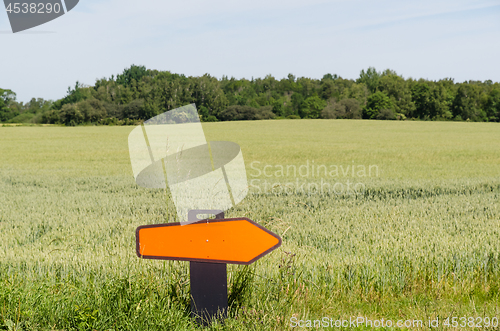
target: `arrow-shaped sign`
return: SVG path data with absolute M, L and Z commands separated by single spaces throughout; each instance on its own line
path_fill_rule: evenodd
M 187 225 L 175 223 L 139 226 L 136 231 L 136 243 L 137 255 L 142 258 L 151 259 L 178 260 L 204 262 L 240 264 L 249 265 L 281 245 L 281 238 L 277 235 L 247 218 L 232 218 L 226 219 L 204 220 Z
M 165 112 L 150 119 L 134 129 L 129 135 L 129 149 L 133 173 L 137 184 L 147 188 L 167 188 L 167 184 L 177 211 L 179 223 L 139 226 L 136 231 L 136 249 L 138 257 L 150 259 L 190 261 L 191 305 L 193 315 L 200 323 L 205 324 L 215 318 L 226 318 L 228 309 L 227 286 L 227 263 L 248 265 L 280 246 L 282 241 L 280 237 L 247 218 L 238 218 L 224 219 L 224 211 L 238 204 L 248 194 L 248 185 L 243 157 L 239 146 L 231 142 L 215 142 L 207 143 L 196 107 L 192 104 Z M 217 219 L 200 221 L 197 216 L 203 214 L 214 214 Z

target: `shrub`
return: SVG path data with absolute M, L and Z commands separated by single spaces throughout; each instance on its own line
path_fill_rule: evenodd
M 376 117 L 376 119 L 381 120 L 395 120 L 396 118 L 396 116 L 393 110 L 389 109 L 381 109 Z
M 9 120 L 8 123 L 29 123 L 31 120 L 35 115 L 32 113 L 23 113 Z
M 141 116 L 144 112 L 144 100 L 140 99 L 136 99 L 127 104 L 123 107 L 122 115 L 123 117 L 121 118 L 137 119 L 141 118 Z
M 362 115 L 362 112 L 360 104 L 358 100 L 350 98 L 351 99 L 346 99 L 336 102 L 335 99 L 330 99 L 328 102 L 326 107 L 322 110 L 321 114 L 321 118 L 330 119 L 360 119 Z
M 244 106 L 234 105 L 236 106 L 231 106 L 226 109 L 219 114 L 219 119 L 223 121 L 246 120 L 255 120 L 270 119 L 275 118 L 275 114 L 272 111 L 272 106 L 267 106 L 259 108 L 256 108 L 248 106 Z
M 217 122 L 218 120 L 215 116 L 211 115 L 209 115 L 205 117 L 202 117 L 202 121 L 205 122 Z
M 367 103 L 363 111 L 363 118 L 372 119 L 379 118 L 378 116 L 381 111 L 385 109 L 394 109 L 394 105 L 388 96 L 384 92 L 377 91 L 368 97 Z M 388 112 L 384 112 L 386 113 L 380 117 L 390 116 Z M 392 113 L 395 118 L 394 112 Z

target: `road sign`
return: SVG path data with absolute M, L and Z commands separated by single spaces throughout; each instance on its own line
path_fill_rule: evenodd
M 136 231 L 136 245 L 137 255 L 142 258 L 151 259 L 178 260 L 204 262 L 239 264 L 248 265 L 275 249 L 281 245 L 281 238 L 277 235 L 247 218 L 241 217 L 237 218 L 206 220 L 198 221 L 188 225 L 182 225 L 178 223 L 171 223 L 140 226 Z
M 139 226 L 136 231 L 136 251 L 138 256 L 145 259 L 178 260 L 190 261 L 191 301 L 192 313 L 198 322 L 205 325 L 215 318 L 226 318 L 228 309 L 226 263 L 248 265 L 280 246 L 282 241 L 280 237 L 249 219 L 244 217 L 224 219 L 224 212 L 242 201 L 248 193 L 248 185 L 243 157 L 239 145 L 232 142 L 213 142 L 207 143 L 195 104 L 174 109 L 154 117 L 132 130 L 128 140 L 132 169 L 137 185 L 147 188 L 168 188 L 177 211 L 178 223 Z M 201 214 L 216 214 L 216 219 L 200 221 L 197 216 Z

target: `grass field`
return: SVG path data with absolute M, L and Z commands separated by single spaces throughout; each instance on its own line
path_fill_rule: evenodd
M 283 246 L 249 267 L 229 266 L 230 318 L 223 324 L 212 324 L 212 330 L 289 330 L 301 320 L 365 318 L 373 320 L 411 321 L 409 329 L 428 329 L 429 320 L 439 319 L 437 330 L 473 329 L 470 319 L 463 328 L 461 317 L 474 318 L 474 325 L 493 326 L 500 316 L 500 127 L 493 123 L 316 120 L 203 123 L 208 141 L 225 140 L 237 142 L 242 149 L 251 186 L 249 194 L 241 204 L 227 212 L 226 217 L 247 216 L 282 236 Z M 134 182 L 128 152 L 127 137 L 132 127 L 22 127 L 0 127 L 0 330 L 199 330 L 190 318 L 188 262 L 141 260 L 135 256 L 135 228 L 140 225 L 175 221 L 175 211 L 166 191 L 138 188 Z M 365 323 L 355 329 L 369 330 Z M 458 317 L 456 328 L 452 323 L 453 316 Z M 443 325 L 449 316 L 450 327 Z

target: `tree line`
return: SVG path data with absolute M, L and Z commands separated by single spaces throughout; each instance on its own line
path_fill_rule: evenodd
M 450 78 L 434 81 L 422 79 L 406 79 L 389 69 L 381 72 L 372 67 L 361 71 L 358 79 L 345 79 L 334 74 L 325 74 L 322 79 L 298 78 L 291 74 L 286 78 L 279 80 L 270 75 L 255 79 L 216 78 L 206 74 L 200 77 L 190 77 L 165 71 L 147 69 L 143 66 L 132 65 L 116 76 L 98 79 L 92 87 L 77 82 L 73 88 L 69 87 L 65 97 L 55 101 L 38 98 L 25 103 L 16 101 L 16 93 L 7 89 L 0 89 L 0 122 L 77 125 L 86 124 L 125 125 L 136 124 L 169 110 L 195 102 L 202 121 L 254 120 L 280 118 L 297 119 L 301 118 L 407 120 L 444 120 L 500 122 L 500 84 L 491 80 L 456 83 Z

